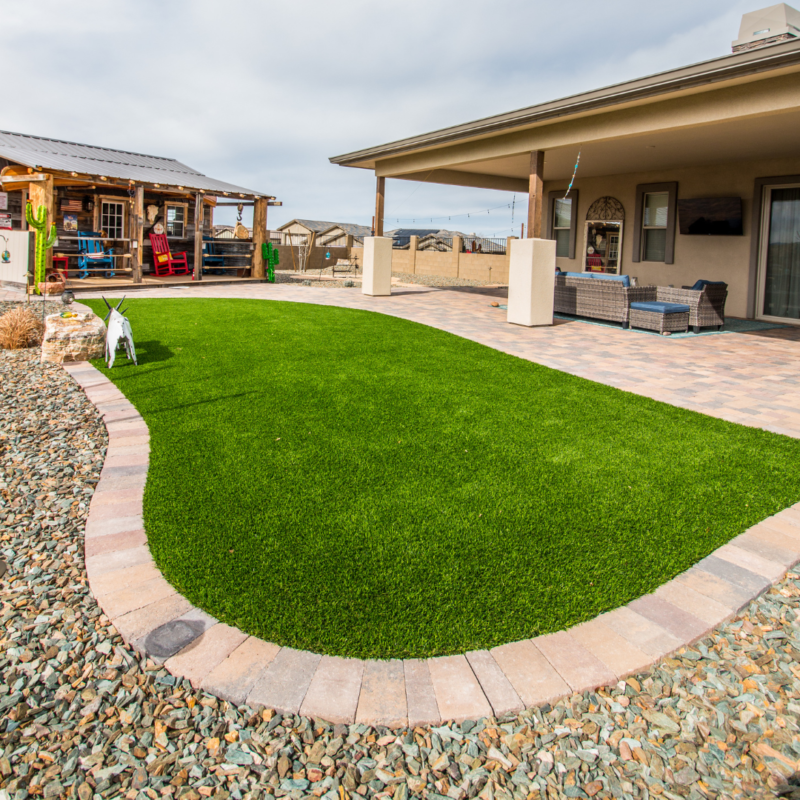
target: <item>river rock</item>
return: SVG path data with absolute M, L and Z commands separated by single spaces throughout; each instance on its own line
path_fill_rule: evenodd
M 64 318 L 59 314 L 46 316 L 41 361 L 57 363 L 89 360 L 102 357 L 105 343 L 106 327 L 101 318 L 90 312 L 88 313 L 78 313 L 71 317 Z

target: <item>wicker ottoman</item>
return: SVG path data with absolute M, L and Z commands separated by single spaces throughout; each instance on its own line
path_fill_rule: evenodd
M 630 328 L 636 327 L 656 331 L 662 334 L 674 332 L 687 332 L 689 327 L 689 319 L 690 307 L 684 304 L 655 301 L 644 301 L 630 303 Z

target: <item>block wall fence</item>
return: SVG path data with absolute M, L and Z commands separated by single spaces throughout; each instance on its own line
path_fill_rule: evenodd
M 455 238 L 452 252 L 417 250 L 417 237 L 411 237 L 410 248 L 405 250 L 394 249 L 392 253 L 392 272 L 398 273 L 459 278 L 504 284 L 508 282 L 510 242 L 517 237 L 508 237 L 506 245 L 506 255 L 461 252 L 461 238 Z M 336 264 L 338 259 L 356 258 L 361 268 L 364 248 L 355 246 L 327 247 L 312 246 L 306 267 L 306 271 L 316 271 Z M 280 262 L 278 269 L 295 271 L 299 269 L 299 246 L 278 245 Z M 324 257 L 329 251 L 330 259 Z

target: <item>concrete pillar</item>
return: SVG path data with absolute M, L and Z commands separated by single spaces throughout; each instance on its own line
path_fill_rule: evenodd
M 556 258 L 555 240 L 521 239 L 510 242 L 509 280 L 507 322 L 530 327 L 549 325 L 553 325 L 554 285 Z
M 411 236 L 410 239 L 409 251 L 410 255 L 409 262 L 409 270 L 411 274 L 416 274 L 416 257 L 418 246 L 418 236 Z
M 372 296 L 387 296 L 391 294 L 392 257 L 392 239 L 387 237 L 364 237 L 362 276 L 362 294 Z

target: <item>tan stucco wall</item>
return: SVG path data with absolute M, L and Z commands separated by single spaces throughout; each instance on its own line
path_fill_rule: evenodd
M 800 157 L 794 159 L 727 164 L 696 168 L 621 175 L 575 180 L 575 186 L 579 191 L 576 259 L 558 258 L 557 263 L 561 270 L 579 272 L 583 270 L 584 233 L 587 210 L 594 201 L 605 195 L 613 196 L 622 203 L 625 211 L 622 250 L 622 273 L 638 277 L 640 285 L 691 285 L 698 279 L 726 281 L 730 288 L 725 314 L 738 317 L 746 317 L 749 278 L 754 180 L 759 177 L 775 177 L 800 174 Z M 638 184 L 678 181 L 678 199 L 735 196 L 743 198 L 743 237 L 706 236 L 682 236 L 676 227 L 674 264 L 632 261 L 636 189 Z M 566 189 L 562 182 L 545 182 L 545 191 Z
M 418 251 L 414 254 L 410 250 L 393 250 L 392 271 L 398 273 L 409 273 L 421 275 L 461 278 L 471 280 L 490 281 L 503 284 L 508 282 L 509 264 L 507 255 L 430 251 Z

